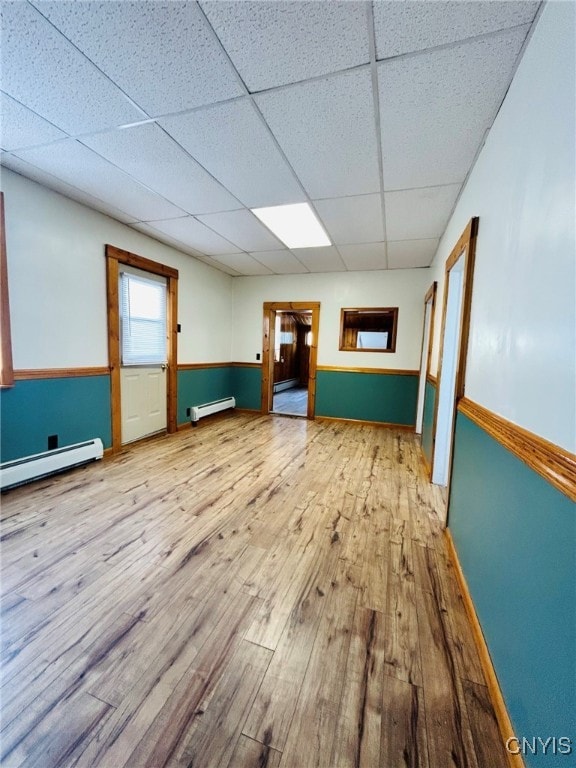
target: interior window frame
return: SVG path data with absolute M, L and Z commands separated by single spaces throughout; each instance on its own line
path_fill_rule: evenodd
M 340 321 L 339 351 L 350 352 L 356 352 L 395 353 L 396 349 L 399 307 L 372 307 L 348 308 L 341 308 Z M 378 313 L 387 314 L 392 313 L 392 329 L 390 333 L 389 344 L 388 348 L 363 348 L 353 347 L 346 343 L 346 332 L 351 330 L 351 325 L 346 325 L 346 313 L 362 313 L 374 314 Z M 367 329 L 355 329 L 358 330 L 369 330 Z

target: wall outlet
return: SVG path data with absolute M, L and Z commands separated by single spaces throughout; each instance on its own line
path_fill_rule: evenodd
M 186 416 L 189 417 L 191 416 L 191 409 L 189 406 L 186 410 Z
M 256 353 L 256 360 L 259 361 L 260 361 L 261 357 L 261 354 L 260 353 Z
M 57 434 L 48 436 L 47 442 L 47 446 L 48 450 L 53 450 L 58 448 L 58 435 Z

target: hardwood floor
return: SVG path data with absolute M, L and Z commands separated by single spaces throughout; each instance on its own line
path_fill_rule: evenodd
M 137 768 L 257 768 L 402 768 L 498 768 L 507 764 L 463 606 L 435 512 L 442 498 L 424 478 L 415 436 L 370 426 L 235 414 L 132 448 L 119 457 L 5 494 L 2 499 L 2 766 Z
M 307 416 L 308 395 L 308 391 L 307 387 L 296 387 L 291 389 L 282 391 L 273 395 L 273 406 L 272 411 L 279 414 Z

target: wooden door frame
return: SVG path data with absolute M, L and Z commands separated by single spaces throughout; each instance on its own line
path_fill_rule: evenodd
M 312 341 L 310 349 L 308 388 L 307 419 L 314 419 L 315 409 L 316 381 L 317 358 L 320 302 L 263 302 L 263 344 L 261 390 L 261 412 L 268 415 L 272 409 L 273 392 L 273 377 L 274 355 L 270 352 L 274 350 L 275 334 L 275 319 L 277 311 L 312 311 L 312 323 L 311 327 Z
M 445 264 L 445 276 L 443 294 L 443 305 L 437 382 L 438 386 L 434 412 L 432 452 L 430 467 L 430 478 L 432 482 L 436 452 L 436 439 L 438 410 L 442 381 L 442 372 L 444 352 L 444 341 L 446 326 L 446 318 L 449 290 L 450 271 L 464 254 L 464 263 L 459 338 L 457 353 L 455 390 L 454 396 L 452 428 L 449 439 L 450 454 L 448 464 L 447 487 L 447 511 L 449 502 L 451 482 L 456 415 L 458 403 L 464 396 L 468 344 L 470 324 L 474 267 L 479 218 L 474 216 L 469 222 L 450 254 Z
M 118 285 L 120 269 L 119 264 L 130 266 L 167 278 L 167 322 L 168 338 L 167 361 L 167 433 L 177 432 L 177 316 L 178 270 L 107 244 L 105 248 L 107 280 L 107 308 L 108 346 L 111 394 L 112 451 L 116 452 L 122 449 L 121 428 L 121 386 L 120 375 L 121 365 L 120 340 L 119 289 Z
M 426 355 L 426 372 L 425 381 L 427 377 L 430 369 L 432 349 L 433 347 L 434 327 L 437 287 L 437 281 L 434 281 L 424 296 L 424 313 L 422 331 L 422 338 L 421 353 L 419 369 L 419 378 L 421 372 L 424 359 L 424 355 Z M 428 347 L 426 351 L 424 348 L 424 339 L 426 328 L 426 308 L 429 302 L 431 305 L 429 332 Z M 424 384 L 423 398 L 425 403 L 425 386 Z M 417 415 L 420 403 L 417 401 Z

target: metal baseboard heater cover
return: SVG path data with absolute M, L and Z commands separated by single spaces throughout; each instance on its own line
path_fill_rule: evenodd
M 102 459 L 103 455 L 103 443 L 99 437 L 92 440 L 71 445 L 0 464 L 0 489 L 5 490 L 75 467 L 83 465 L 92 461 Z
M 191 409 L 191 420 L 192 424 L 196 424 L 203 417 L 231 408 L 235 408 L 236 402 L 234 397 L 227 398 L 193 407 Z
M 273 392 L 276 393 L 293 388 L 297 387 L 299 382 L 298 379 L 293 378 L 295 379 L 291 379 L 275 383 L 273 386 Z

